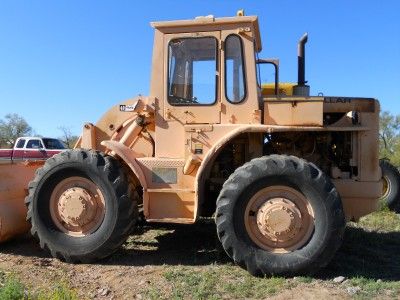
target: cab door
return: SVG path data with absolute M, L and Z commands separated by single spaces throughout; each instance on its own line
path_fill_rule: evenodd
M 19 139 L 15 146 L 13 151 L 12 152 L 12 157 L 10 157 L 14 160 L 23 160 L 24 154 L 24 149 L 26 140 L 22 138 L 20 139 Z
M 164 44 L 167 48 L 165 52 L 168 56 L 165 62 L 165 66 L 167 81 L 167 87 L 165 91 L 165 96 L 164 117 L 167 122 L 177 122 L 182 125 L 187 124 L 213 124 L 220 123 L 220 105 L 219 78 L 220 61 L 219 57 L 220 35 L 219 31 L 211 32 L 166 34 Z
M 24 150 L 24 154 L 23 159 L 28 160 L 35 160 L 37 159 L 42 160 L 47 158 L 46 155 L 42 142 L 38 139 L 29 139 L 27 143 Z
M 156 122 L 156 149 L 154 158 L 141 158 L 137 161 L 143 165 L 143 170 L 147 177 L 148 187 L 146 191 L 148 199 L 148 204 L 144 203 L 144 210 L 147 220 L 161 222 L 191 223 L 195 221 L 196 213 L 195 170 L 188 174 L 184 171 L 186 163 L 190 160 L 193 142 L 192 134 L 195 138 L 205 132 L 208 133 L 213 130 L 213 124 L 220 123 L 220 93 L 219 89 L 220 81 L 219 73 L 220 67 L 220 31 L 164 34 L 163 47 L 163 99 L 159 99 L 162 103 L 158 113 L 161 117 Z M 154 62 L 161 61 L 160 56 Z

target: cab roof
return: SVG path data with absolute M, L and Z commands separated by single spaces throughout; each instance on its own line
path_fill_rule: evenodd
M 152 27 L 164 33 L 172 33 L 204 31 L 210 31 L 231 29 L 236 27 L 239 28 L 245 26 L 250 26 L 252 31 L 254 32 L 256 52 L 260 52 L 262 49 L 261 39 L 259 30 L 258 17 L 256 16 L 241 16 L 231 17 L 215 18 L 211 16 L 199 17 L 194 18 L 196 19 L 186 20 L 152 22 L 150 23 Z

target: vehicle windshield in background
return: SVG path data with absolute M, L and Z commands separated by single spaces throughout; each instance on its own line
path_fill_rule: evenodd
M 62 143 L 60 140 L 56 139 L 43 138 L 42 140 L 43 140 L 46 149 L 66 149 L 66 148 Z

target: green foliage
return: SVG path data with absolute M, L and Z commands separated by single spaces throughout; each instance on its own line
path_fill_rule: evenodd
M 379 211 L 373 213 L 360 219 L 357 225 L 362 227 L 365 229 L 380 232 L 389 232 L 400 231 L 400 217 L 395 213 L 391 211 L 386 207 L 385 207 Z
M 159 293 L 155 287 L 149 289 L 147 296 L 153 299 L 219 299 L 223 298 L 230 299 L 261 299 L 278 292 L 288 285 L 286 279 L 277 277 L 265 278 L 259 278 L 252 276 L 245 271 L 236 266 L 226 265 L 214 265 L 203 269 L 196 269 L 185 267 L 177 267 L 164 272 L 164 277 L 172 287 L 171 292 L 166 294 L 164 293 Z
M 4 282 L 2 286 L 0 288 L 0 299 L 5 300 L 17 300 L 24 299 L 25 291 L 24 285 L 14 277 L 11 276 L 4 279 L 3 277 Z
M 39 300 L 45 300 L 49 299 L 54 300 L 77 300 L 79 299 L 76 292 L 68 287 L 67 284 L 62 283 L 57 285 L 49 292 L 42 292 L 36 297 L 35 298 Z
M 6 274 L 0 270 L 0 300 L 21 300 L 25 299 L 30 300 L 77 300 L 79 299 L 77 294 L 74 290 L 70 289 L 66 283 L 62 282 L 55 285 L 49 290 L 43 290 L 33 291 L 18 280 L 14 275 Z
M 298 282 L 303 283 L 309 284 L 310 283 L 313 281 L 313 278 L 308 276 L 302 276 L 297 278 Z
M 31 134 L 32 129 L 29 125 L 25 120 L 25 119 L 17 114 L 13 113 L 14 114 L 7 114 L 4 119 L 5 120 L 0 120 L 0 144 L 5 145 L 12 146 L 15 142 L 18 137 Z
M 383 111 L 380 116 L 379 143 L 380 157 L 390 159 L 391 163 L 397 166 L 400 166 L 400 115 L 394 116 L 389 112 Z
M 362 277 L 354 277 L 349 280 L 349 284 L 352 286 L 358 287 L 360 288 L 360 292 L 357 298 L 364 299 L 370 299 L 379 295 L 385 294 L 389 296 L 389 295 L 393 295 L 397 294 L 400 290 L 400 282 L 396 281 L 392 281 L 378 280 Z

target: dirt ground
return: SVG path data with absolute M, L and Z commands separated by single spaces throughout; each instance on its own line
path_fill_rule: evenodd
M 200 299 L 211 298 L 215 299 L 223 298 L 321 299 L 372 298 L 399 298 L 400 262 L 400 232 L 374 230 L 353 225 L 347 228 L 344 244 L 330 265 L 313 277 L 262 279 L 252 277 L 231 262 L 222 249 L 216 236 L 214 223 L 209 219 L 194 225 L 143 226 L 137 229 L 120 250 L 110 257 L 95 264 L 69 264 L 50 257 L 45 251 L 41 250 L 37 242 L 28 235 L 0 246 L 0 269 L 6 272 L 15 274 L 31 291 L 51 289 L 56 285 L 61 283 L 76 291 L 79 299 L 109 299 L 188 298 Z M 343 276 L 344 280 L 339 283 L 333 282 L 337 276 Z M 253 290 L 258 287 L 258 291 Z

